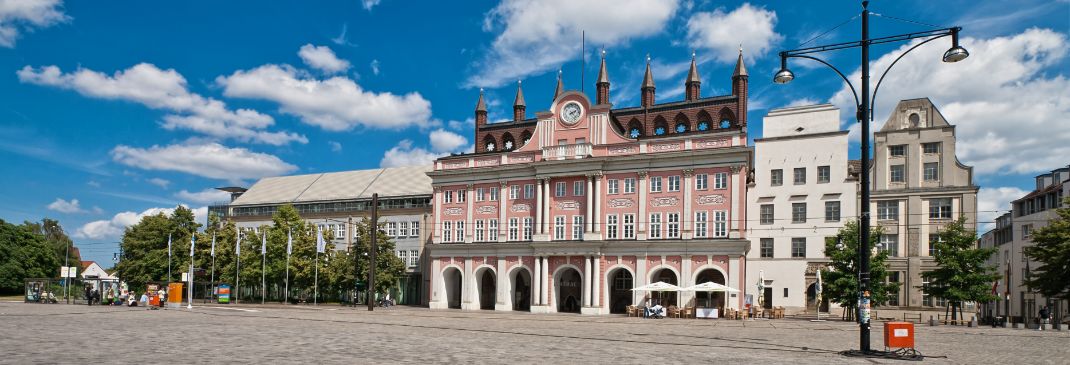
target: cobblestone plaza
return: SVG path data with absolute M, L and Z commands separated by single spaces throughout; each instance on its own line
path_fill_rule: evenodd
M 873 362 L 867 359 L 847 358 L 837 353 L 857 346 L 857 326 L 839 321 L 816 322 L 790 319 L 745 321 L 672 319 L 648 320 L 618 316 L 541 315 L 518 313 L 441 311 L 405 307 L 367 312 L 365 308 L 254 306 L 197 306 L 192 309 L 150 310 L 140 308 L 0 303 L 0 363 L 218 363 L 234 361 L 240 363 L 570 363 L 778 363 L 812 364 Z M 1066 332 L 918 325 L 917 334 L 918 349 L 927 356 L 926 363 L 962 363 L 1015 364 L 1070 363 L 1070 333 Z M 882 343 L 880 323 L 873 328 L 875 348 Z M 876 363 L 895 363 L 900 361 L 881 359 Z

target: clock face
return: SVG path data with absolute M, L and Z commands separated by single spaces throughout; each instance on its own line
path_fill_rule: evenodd
M 567 104 L 562 108 L 561 116 L 563 121 L 564 122 L 569 125 L 575 125 L 579 120 L 582 112 L 581 107 L 578 103 L 571 102 Z

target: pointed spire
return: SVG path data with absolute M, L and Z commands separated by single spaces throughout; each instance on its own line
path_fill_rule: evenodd
M 646 61 L 646 67 L 643 84 L 642 83 L 642 88 L 655 88 L 654 82 L 652 76 L 650 65 L 651 58 L 648 53 Z
M 556 100 L 564 91 L 563 87 L 562 74 L 562 69 L 559 68 L 559 71 L 557 80 L 557 84 L 555 92 L 554 97 L 553 99 Z
M 599 74 L 596 83 L 609 83 L 607 71 L 605 58 L 606 52 L 604 47 L 601 52 L 601 62 Z
M 733 76 L 748 76 L 744 63 L 742 51 L 743 51 L 742 44 L 740 44 L 739 53 Z
M 475 112 L 484 112 L 484 114 L 487 110 L 486 105 L 484 100 L 483 89 L 484 88 L 480 88 L 480 92 L 479 97 L 476 108 Z
M 517 85 L 517 91 L 514 103 L 514 107 L 519 106 L 526 106 L 526 105 L 523 94 L 521 84 L 521 80 L 518 80 Z
M 697 82 L 701 82 L 700 78 L 698 74 L 696 62 L 696 54 L 693 50 L 689 73 L 686 82 L 688 83 Z

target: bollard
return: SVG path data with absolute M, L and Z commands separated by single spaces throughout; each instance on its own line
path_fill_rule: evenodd
M 931 315 L 929 321 L 929 326 L 936 326 L 938 325 L 938 321 Z
M 975 316 L 973 316 L 968 324 L 968 327 L 974 328 L 972 327 L 977 327 L 978 325 L 977 317 Z

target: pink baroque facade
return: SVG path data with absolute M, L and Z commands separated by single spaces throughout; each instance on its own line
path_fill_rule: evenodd
M 430 253 L 430 307 L 596 314 L 620 313 L 629 305 L 644 305 L 652 294 L 630 289 L 660 280 L 683 287 L 711 281 L 742 290 L 741 294 L 702 296 L 689 292 L 657 297 L 667 305 L 739 308 L 743 306 L 745 259 L 750 246 L 746 235 L 746 187 L 752 156 L 746 133 L 746 73 L 739 59 L 731 95 L 699 98 L 698 77 L 689 75 L 686 101 L 653 104 L 653 85 L 644 85 L 643 107 L 614 109 L 608 101 L 608 80 L 602 71 L 599 76 L 597 102 L 580 92 L 559 90 L 549 109 L 526 121 L 522 93 L 518 90 L 514 122 L 487 125 L 482 95 L 476 109 L 476 141 L 489 141 L 474 153 L 439 158 L 429 174 L 433 181 L 435 222 Z M 727 118 L 715 126 L 708 123 L 711 114 Z

